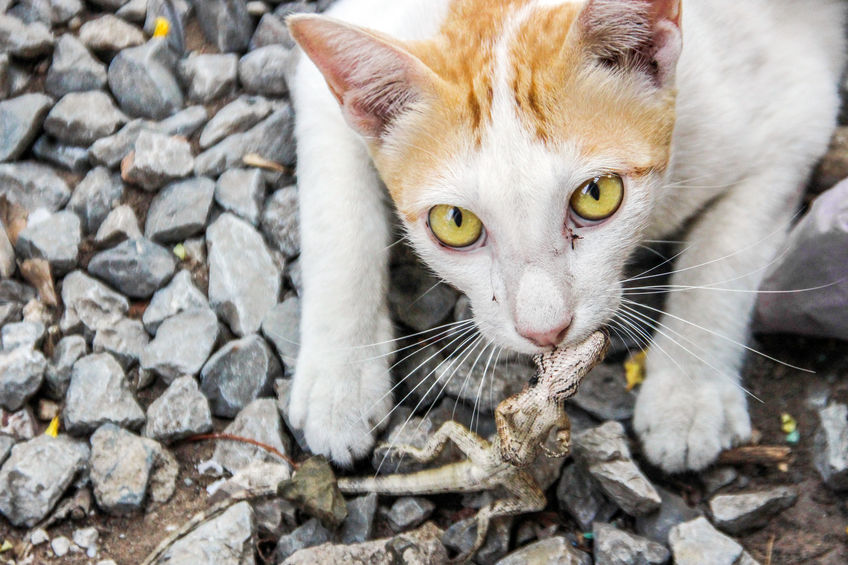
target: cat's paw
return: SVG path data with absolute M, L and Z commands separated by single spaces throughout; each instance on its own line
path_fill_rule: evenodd
M 326 456 L 338 465 L 349 466 L 356 460 L 367 455 L 374 445 L 374 432 L 384 421 L 392 406 L 387 365 L 385 360 L 351 361 L 318 355 L 305 355 L 301 352 L 293 383 L 289 408 L 289 417 L 293 425 L 303 431 L 306 442 L 312 452 Z
M 643 384 L 636 404 L 633 425 L 641 440 L 644 454 L 654 464 L 669 472 L 681 472 L 689 470 L 701 470 L 714 462 L 720 452 L 749 438 L 751 430 L 745 397 L 742 389 L 731 382 L 701 379 L 696 382 L 673 371 L 651 375 Z

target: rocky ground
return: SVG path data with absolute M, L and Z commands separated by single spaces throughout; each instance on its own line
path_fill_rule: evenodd
M 290 465 L 266 449 L 230 440 L 197 440 L 198 433 L 223 432 L 259 441 L 300 462 L 306 458 L 300 437 L 286 425 L 286 402 L 297 345 L 300 282 L 293 118 L 285 81 L 293 46 L 281 18 L 290 12 L 323 10 L 329 2 L 105 0 L 0 0 L 0 450 L 0 563 L 140 563 L 167 534 L 241 485 L 289 479 Z M 550 500 L 546 511 L 495 522 L 476 563 L 651 563 L 848 563 L 848 463 L 848 353 L 843 342 L 785 337 L 762 338 L 754 347 L 817 373 L 811 376 L 753 355 L 745 367 L 746 385 L 762 402 L 750 402 L 761 443 L 792 447 L 789 463 L 719 465 L 703 473 L 669 478 L 644 463 L 630 430 L 634 393 L 625 389 L 621 350 L 591 374 L 569 409 L 575 433 L 575 455 L 567 460 L 540 460 L 535 470 Z M 347 499 L 346 518 L 337 526 L 310 516 L 305 506 L 277 497 L 235 504 L 170 548 L 162 563 L 299 563 L 343 561 L 440 563 L 471 546 L 470 518 L 492 495 L 388 498 L 371 494 Z M 494 431 L 490 413 L 501 399 L 519 389 L 533 371 L 526 360 L 503 360 L 487 378 L 469 356 L 442 392 L 411 392 L 384 432 L 389 439 L 416 443 L 451 417 L 472 425 L 484 436 Z M 393 261 L 391 303 L 402 335 L 469 316 L 467 300 L 435 280 L 399 245 Z M 811 195 L 848 176 L 848 136 L 842 128 L 811 186 Z M 423 349 L 398 364 L 398 376 L 413 371 L 428 389 L 427 374 L 448 352 L 422 341 Z M 362 474 L 389 471 L 379 452 L 352 472 Z M 785 412 L 797 422 L 797 439 L 780 419 Z M 58 416 L 59 435 L 44 432 Z

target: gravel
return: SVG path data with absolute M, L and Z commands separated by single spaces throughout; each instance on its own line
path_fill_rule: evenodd
M 43 354 L 28 347 L 19 347 L 15 349 L 0 351 L 0 407 L 10 410 L 17 410 L 23 406 L 25 402 L 37 392 L 43 380 L 47 362 Z
M 219 98 L 229 95 L 234 92 L 238 75 L 238 57 L 233 54 L 194 54 L 180 62 L 178 72 L 183 82 L 187 85 L 188 93 L 188 99 L 196 102 L 207 103 Z
M 820 425 L 816 433 L 814 443 L 814 463 L 826 485 L 835 490 L 848 490 L 848 407 L 844 404 L 833 403 L 819 411 Z
M 262 171 L 255 169 L 229 169 L 220 176 L 216 184 L 214 193 L 215 201 L 220 207 L 240 217 L 255 226 L 259 223 L 259 219 L 265 199 L 266 185 Z
M 105 65 L 95 58 L 84 44 L 71 34 L 65 34 L 60 37 L 56 43 L 51 65 L 47 73 L 45 84 L 45 90 L 51 95 L 58 98 L 72 92 L 78 92 L 99 90 L 105 87 L 107 82 L 107 73 Z
M 182 270 L 176 274 L 168 285 L 155 293 L 146 309 L 142 318 L 145 326 L 150 333 L 155 335 L 159 327 L 164 320 L 182 312 L 199 309 L 208 309 L 208 303 L 205 296 L 199 291 L 192 281 L 190 271 Z
M 177 262 L 172 252 L 161 246 L 146 239 L 127 240 L 112 248 L 98 253 L 92 257 L 88 266 L 89 272 L 103 279 L 128 296 L 135 298 L 147 298 L 169 281 L 175 272 Z
M 108 53 L 122 52 L 128 48 L 143 44 L 145 40 L 143 32 L 137 27 L 126 22 L 122 19 L 110 14 L 106 14 L 83 24 L 79 31 L 79 39 L 86 46 L 95 52 Z
M 142 45 L 122 50 L 110 63 L 108 71 L 108 82 L 110 89 L 125 112 L 134 117 L 142 117 L 159 120 L 174 114 L 183 106 L 184 100 L 183 94 L 175 75 L 176 58 L 170 50 L 166 40 L 155 38 Z
M 153 438 L 168 443 L 196 434 L 207 433 L 212 430 L 212 422 L 208 399 L 199 391 L 196 380 L 190 376 L 183 376 L 174 380 L 160 397 L 155 400 L 149 407 L 147 411 L 147 421 L 143 432 L 144 436 Z
M 748 530 L 757 529 L 765 526 L 773 515 L 794 505 L 798 497 L 798 492 L 792 487 L 776 487 L 765 491 L 718 495 L 712 498 L 709 503 L 710 512 L 714 524 L 720 529 L 732 534 L 739 534 Z
M 13 161 L 22 155 L 30 146 L 40 131 L 44 119 L 53 103 L 51 97 L 41 94 L 34 93 L 20 96 L 0 103 L 0 162 Z
M 125 188 L 120 176 L 111 172 L 106 167 L 96 167 L 86 174 L 76 187 L 67 206 L 71 210 L 79 216 L 82 221 L 84 232 L 88 234 L 95 233 L 112 210 L 122 199 Z
M 125 156 L 121 163 L 121 175 L 124 180 L 138 185 L 142 188 L 149 191 L 157 190 L 169 182 L 188 176 L 191 172 L 194 165 L 194 161 L 189 144 L 184 138 L 143 130 L 138 136 L 135 142 L 134 151 Z
M 196 375 L 210 355 L 218 335 L 218 320 L 214 313 L 207 307 L 182 312 L 166 319 L 160 324 L 155 337 L 145 348 L 141 355 L 140 364 L 143 369 L 152 371 L 160 376 L 168 383 L 183 375 Z
M 207 223 L 212 208 L 215 183 L 210 179 L 203 177 L 194 177 L 189 179 L 172 183 L 160 191 L 151 202 L 145 227 L 145 237 L 160 243 L 181 241 L 203 231 Z
M 273 108 L 271 103 L 263 97 L 242 95 L 237 98 L 219 110 L 209 121 L 201 133 L 199 143 L 202 148 L 207 148 L 222 140 L 229 135 L 248 130 L 270 114 Z
M 62 276 L 76 267 L 79 256 L 79 247 L 82 239 L 81 224 L 79 217 L 75 213 L 68 211 L 62 211 L 51 214 L 42 209 L 30 215 L 26 227 L 20 232 L 15 247 L 16 254 L 23 259 L 36 258 L 46 259 L 50 266 L 51 272 L 58 276 Z
M 61 209 L 70 198 L 71 194 L 67 184 L 51 167 L 31 161 L 23 161 L 9 164 L 0 164 L 0 196 L 4 196 L 12 203 L 21 205 L 30 214 L 39 208 L 44 208 L 52 212 Z

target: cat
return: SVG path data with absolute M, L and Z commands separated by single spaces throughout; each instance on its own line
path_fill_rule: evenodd
M 296 114 L 303 281 L 301 342 L 288 413 L 312 450 L 344 466 L 367 454 L 373 445 L 373 429 L 392 408 L 389 362 L 394 337 L 386 301 L 388 248 L 393 207 L 415 252 L 440 276 L 470 297 L 476 326 L 486 339 L 517 352 L 530 354 L 576 343 L 606 324 L 632 334 L 650 312 L 628 300 L 628 292 L 655 292 L 650 272 L 625 282 L 622 269 L 638 246 L 686 227 L 686 242 L 676 261 L 664 313 L 657 323 L 632 421 L 647 459 L 668 472 L 704 469 L 726 448 L 750 438 L 751 426 L 739 373 L 750 314 L 761 274 L 779 250 L 810 169 L 827 147 L 839 107 L 838 84 L 843 62 L 843 6 L 832 0 L 341 0 L 325 15 L 290 15 L 288 28 L 303 51 L 290 86 Z

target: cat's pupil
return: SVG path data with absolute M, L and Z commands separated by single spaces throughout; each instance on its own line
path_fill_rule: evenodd
M 463 219 L 461 210 L 457 207 L 453 207 L 450 212 L 451 219 L 457 227 L 461 227 Z
M 595 182 L 590 182 L 586 189 L 585 193 L 589 194 L 592 198 L 599 202 L 600 199 L 600 189 L 599 185 Z

